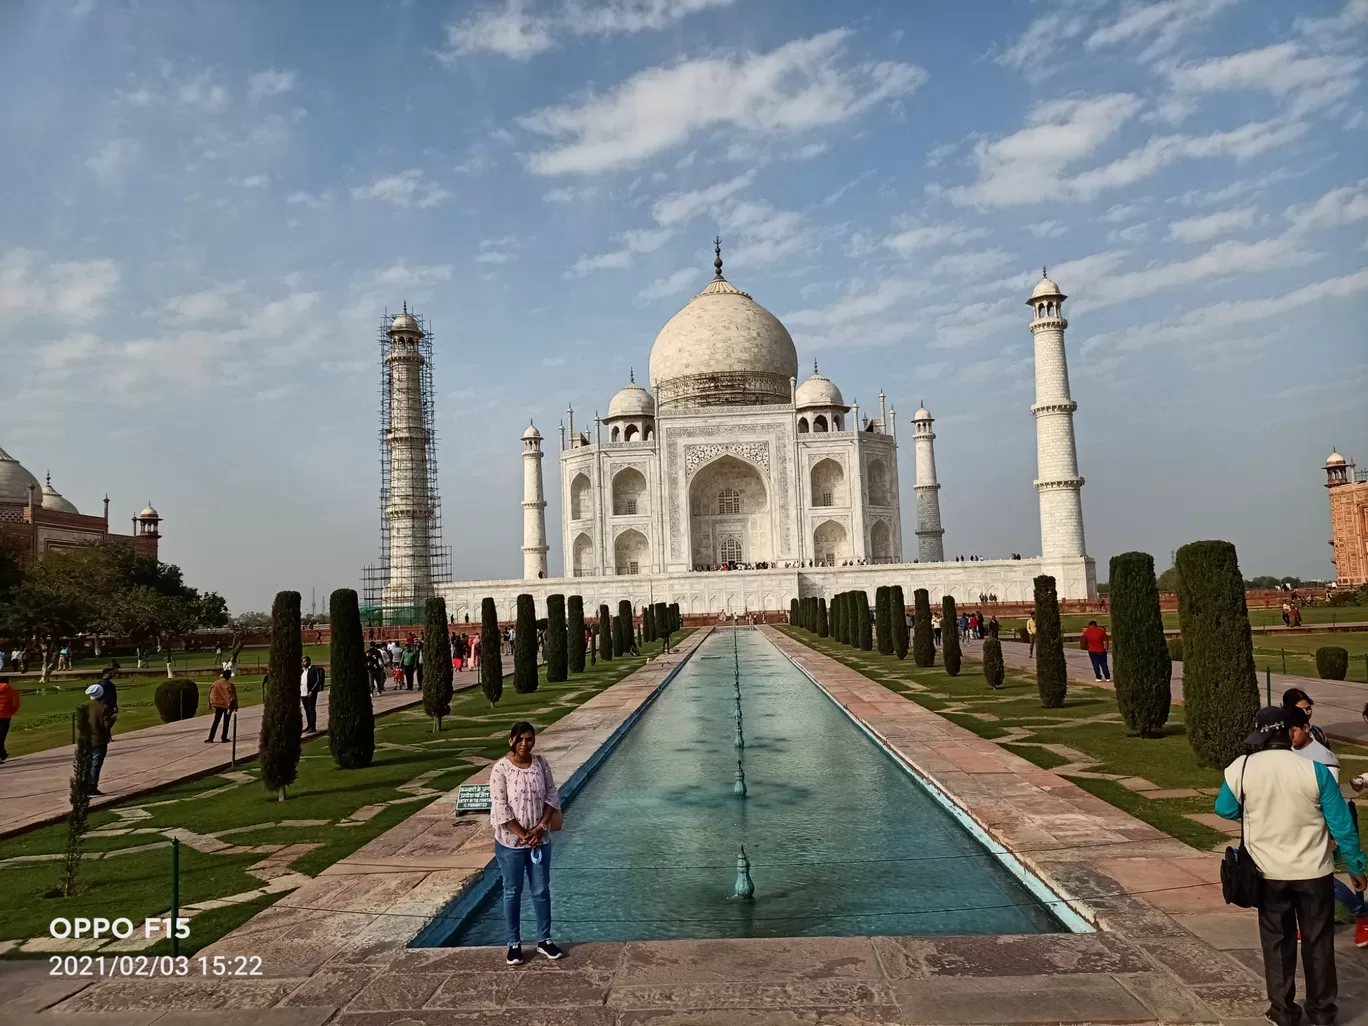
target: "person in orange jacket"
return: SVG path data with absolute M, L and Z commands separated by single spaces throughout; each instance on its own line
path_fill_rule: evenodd
M 8 753 L 5 747 L 5 743 L 11 720 L 18 711 L 20 706 L 20 697 L 18 691 L 11 686 L 7 677 L 0 677 L 0 764 L 8 759 Z
M 209 695 L 209 703 L 214 715 L 208 736 L 204 743 L 213 743 L 221 721 L 222 731 L 221 743 L 229 743 L 229 727 L 232 714 L 238 710 L 238 698 L 235 686 L 232 680 L 233 672 L 230 668 L 224 668 L 220 678 L 212 684 Z

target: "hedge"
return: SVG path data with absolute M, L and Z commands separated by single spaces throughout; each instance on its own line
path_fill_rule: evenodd
M 548 683 L 565 682 L 568 678 L 567 628 L 565 596 L 560 593 L 547 596 L 547 630 L 544 651 Z
M 914 615 L 912 645 L 912 652 L 915 666 L 924 668 L 933 666 L 935 662 L 935 649 L 928 590 L 924 588 L 914 589 Z
M 1005 667 L 1000 639 L 989 636 L 983 640 L 982 654 L 983 674 L 989 686 L 996 690 L 1003 686 L 1005 675 Z
M 1036 668 L 1037 684 L 1042 706 L 1049 708 L 1063 707 L 1067 693 L 1067 664 L 1064 651 L 1055 577 L 1043 574 L 1034 579 L 1035 620 L 1037 625 L 1036 644 Z
M 481 607 L 481 628 L 479 666 L 481 688 L 491 705 L 497 704 L 502 696 L 503 685 L 502 642 L 495 602 L 492 597 L 484 597 Z
M 154 693 L 154 703 L 162 723 L 173 722 L 194 717 L 197 713 L 199 698 L 199 691 L 196 682 L 187 678 L 170 678 L 159 684 Z
M 957 606 L 954 597 L 946 594 L 942 600 L 942 657 L 946 673 L 951 676 L 957 676 L 960 672 L 962 664 L 961 640 L 959 635 Z M 999 644 L 999 656 L 1001 651 Z
M 1142 737 L 1161 737 L 1170 712 L 1171 660 L 1166 642 L 1152 555 L 1141 552 L 1128 552 L 1112 557 L 1109 571 L 1109 601 L 1112 629 L 1112 671 L 1118 709 L 1131 732 Z
M 328 745 L 335 765 L 342 769 L 360 769 L 371 765 L 375 749 L 374 720 L 371 696 L 371 684 L 366 663 L 364 634 L 360 618 L 358 597 L 355 590 L 343 588 L 332 591 L 329 602 L 330 644 L 329 668 Z M 446 703 L 449 712 L 451 667 L 449 656 L 446 661 Z M 434 671 L 424 673 L 424 702 L 426 707 L 431 684 L 428 677 L 438 677 Z M 443 603 L 441 630 L 446 633 L 445 607 Z
M 264 786 L 284 801 L 287 787 L 296 780 L 301 750 L 302 713 L 298 686 L 303 659 L 300 617 L 300 594 L 292 590 L 277 593 L 272 607 L 271 632 L 267 679 L 270 685 L 265 689 L 259 739 L 259 763 Z
M 587 648 L 583 596 L 573 595 L 567 599 L 567 669 L 570 674 L 584 673 L 586 666 L 586 652 Z
M 1318 675 L 1321 679 L 1334 680 L 1345 680 L 1348 671 L 1349 655 L 1348 650 L 1342 647 L 1327 646 L 1318 648 L 1316 652 L 1316 662 Z

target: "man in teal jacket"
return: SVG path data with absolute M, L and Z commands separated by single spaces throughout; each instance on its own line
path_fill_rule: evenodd
M 1226 770 L 1214 810 L 1225 819 L 1243 820 L 1245 849 L 1264 876 L 1258 916 L 1270 1008 L 1266 1016 L 1277 1026 L 1301 1026 L 1302 1011 L 1295 1002 L 1295 976 L 1298 929 L 1301 936 L 1303 966 L 1306 982 L 1305 1012 L 1311 1026 L 1330 1026 L 1336 1019 L 1337 980 L 1334 955 L 1334 844 L 1338 844 L 1356 890 L 1364 890 L 1365 859 L 1351 814 L 1335 778 L 1326 766 L 1301 757 L 1292 749 L 1287 711 L 1279 706 L 1260 709 L 1247 742 L 1253 753 L 1236 758 Z

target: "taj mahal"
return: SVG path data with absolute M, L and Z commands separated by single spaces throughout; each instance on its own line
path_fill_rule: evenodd
M 632 376 L 589 427 L 577 427 L 573 404 L 559 430 L 556 473 L 560 486 L 563 577 L 550 575 L 544 484 L 545 436 L 531 424 L 522 432 L 522 578 L 484 581 L 443 581 L 430 398 L 424 395 L 431 349 L 424 322 L 407 311 L 385 322 L 380 338 L 387 396 L 382 431 L 382 580 L 375 590 L 389 607 L 411 605 L 438 593 L 457 622 L 479 620 L 481 600 L 492 596 L 501 617 L 512 617 L 517 595 L 580 594 L 589 609 L 601 604 L 675 602 L 689 615 L 788 609 L 790 600 L 894 583 L 967 601 L 989 592 L 1003 601 L 1031 601 L 1035 576 L 1054 575 L 1061 599 L 1096 597 L 1095 564 L 1086 549 L 1065 345 L 1062 291 L 1044 273 L 1027 300 L 1034 343 L 1037 468 L 1041 550 L 1039 557 L 946 562 L 931 413 L 923 406 L 910 419 L 915 462 L 915 538 L 903 537 L 897 414 L 882 393 L 867 414 L 816 368 L 800 382 L 797 349 L 787 329 L 773 314 L 723 276 L 720 244 L 715 246 L 714 277 L 658 333 L 649 356 L 649 389 Z

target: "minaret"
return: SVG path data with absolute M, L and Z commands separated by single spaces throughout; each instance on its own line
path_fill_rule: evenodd
M 419 320 L 407 311 L 406 303 L 402 313 L 394 317 L 386 332 L 388 343 L 385 355 L 388 395 L 388 419 L 383 436 L 387 448 L 389 477 L 384 512 L 388 528 L 388 579 L 382 595 L 386 606 L 412 606 L 423 602 L 433 594 L 432 532 L 435 515 L 431 491 L 428 457 L 431 440 L 424 393 L 425 372 L 424 329 Z
M 1031 409 L 1036 419 L 1038 471 L 1034 484 L 1039 496 L 1042 557 L 1048 559 L 1074 558 L 1086 556 L 1081 500 L 1083 478 L 1079 475 L 1072 415 L 1077 407 L 1070 394 L 1064 334 L 1068 324 L 1062 313 L 1063 294 L 1042 268 L 1042 276 L 1027 302 L 1034 312 L 1030 327 L 1034 338 L 1035 402 Z
M 937 479 L 933 446 L 935 435 L 932 429 L 933 417 L 923 404 L 913 417 L 916 470 L 916 502 L 918 557 L 920 562 L 944 562 L 943 533 L 939 504 L 939 485 Z
M 547 556 L 548 548 L 545 521 L 545 506 L 542 471 L 542 436 L 532 424 L 523 433 L 523 450 L 524 492 L 522 504 L 523 514 L 523 539 L 524 579 L 538 579 L 547 577 Z

